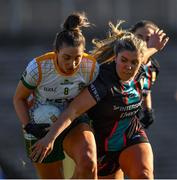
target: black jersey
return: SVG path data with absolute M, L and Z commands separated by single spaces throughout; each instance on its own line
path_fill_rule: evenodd
M 147 77 L 145 71 L 144 66 L 141 67 L 138 73 L 135 78 L 127 83 L 121 81 L 116 72 L 116 65 L 114 61 L 108 64 L 103 64 L 100 68 L 100 72 L 96 80 L 90 85 L 89 85 L 88 89 L 90 93 L 96 101 L 97 103 L 92 109 L 88 111 L 88 115 L 93 121 L 93 127 L 95 131 L 96 136 L 99 136 L 106 144 L 106 149 L 112 151 L 116 151 L 122 148 L 123 135 L 129 127 L 130 132 L 127 132 L 130 134 L 136 130 L 136 124 L 132 124 L 140 107 L 142 103 L 142 92 L 144 87 L 144 83 Z M 130 125 L 132 126 L 130 129 Z
M 144 66 L 145 71 L 146 75 L 146 78 L 144 84 L 145 84 L 144 87 L 145 87 L 143 93 L 144 96 L 148 95 L 147 94 L 150 90 L 152 86 L 152 84 L 153 86 L 159 73 L 160 66 L 158 62 L 155 58 L 150 58 L 149 62 L 145 65 Z

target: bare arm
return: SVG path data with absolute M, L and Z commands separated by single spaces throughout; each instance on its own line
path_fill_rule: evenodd
M 148 92 L 147 96 L 144 98 L 144 108 L 147 109 L 152 109 L 152 103 L 151 92 Z
M 89 92 L 87 88 L 81 92 L 70 104 L 68 108 L 62 112 L 57 121 L 53 124 L 52 125 L 48 134 L 47 135 L 48 137 L 52 139 L 56 139 L 57 136 L 72 123 L 72 121 L 78 117 L 83 113 L 85 112 L 96 104 L 96 102 Z
M 28 110 L 27 99 L 32 92 L 33 91 L 25 87 L 21 81 L 20 81 L 16 89 L 16 90 L 13 100 L 14 106 L 18 117 L 22 124 L 25 125 L 29 122 L 29 117 Z
M 147 43 L 147 51 L 145 52 L 144 59 L 144 64 L 146 64 L 147 63 L 149 58 L 156 53 L 164 48 L 169 40 L 169 36 L 168 38 L 165 33 L 164 34 L 163 30 L 159 30 L 159 29 L 155 31 L 154 34 L 152 34 L 148 42 Z
M 74 119 L 78 117 L 96 104 L 96 102 L 94 98 L 92 97 L 87 88 L 86 88 L 70 103 L 69 107 L 62 112 L 55 123 L 53 123 L 50 129 L 50 130 L 45 137 L 41 139 L 36 143 L 32 146 L 33 150 L 31 154 L 31 157 L 34 161 L 39 158 L 40 156 L 39 161 L 40 162 L 52 151 L 54 142 L 55 140 L 61 133 L 65 129 L 71 124 Z

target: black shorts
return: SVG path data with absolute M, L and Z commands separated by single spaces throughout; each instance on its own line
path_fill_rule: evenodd
M 63 141 L 66 136 L 69 132 L 70 131 L 74 128 L 81 123 L 85 123 L 90 125 L 90 121 L 87 115 L 85 114 L 82 115 L 72 122 L 72 124 L 67 128 L 59 135 L 55 141 L 54 146 L 52 152 L 41 162 L 44 163 L 50 163 L 55 162 L 60 160 L 64 160 L 65 156 L 63 148 Z M 26 150 L 27 152 L 28 157 L 29 157 L 31 153 L 31 149 L 32 145 L 38 141 L 37 139 L 33 140 L 25 139 Z
M 134 135 L 133 134 L 129 140 L 128 137 L 125 145 L 123 149 L 119 151 L 108 151 L 103 153 L 103 152 L 99 154 L 98 152 L 98 176 L 105 176 L 110 175 L 114 173 L 120 168 L 119 161 L 119 157 L 122 151 L 127 148 L 135 144 L 144 143 L 149 143 L 148 139 L 144 130 L 142 128 L 141 130 L 137 132 Z

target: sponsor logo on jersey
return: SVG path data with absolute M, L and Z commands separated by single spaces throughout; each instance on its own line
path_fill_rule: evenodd
M 44 91 L 51 92 L 56 92 L 57 88 L 58 87 L 44 87 Z
M 73 84 L 73 82 L 71 82 L 67 79 L 65 79 L 64 82 L 63 82 L 59 84 L 64 85 Z
M 114 112 L 115 110 L 124 111 L 129 111 L 134 110 L 140 107 L 142 103 L 142 98 L 141 101 L 137 103 L 126 106 L 120 106 L 114 105 L 113 108 Z
M 125 112 L 121 113 L 120 118 L 124 118 L 134 116 L 136 114 L 138 114 L 136 113 L 140 110 L 138 109 L 130 112 Z
M 97 90 L 93 84 L 90 85 L 91 90 L 95 97 L 96 101 L 99 101 L 100 99 L 100 97 Z

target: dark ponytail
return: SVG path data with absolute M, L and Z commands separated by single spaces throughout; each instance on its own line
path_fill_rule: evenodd
M 84 13 L 74 13 L 70 15 L 69 15 L 63 24 L 62 31 L 57 33 L 54 43 L 54 47 L 55 51 L 59 51 L 59 50 L 63 45 L 64 44 L 68 46 L 77 47 L 81 45 L 83 45 L 84 48 L 85 46 L 85 38 L 82 33 L 81 30 L 82 27 L 89 27 L 90 25 L 86 16 Z

